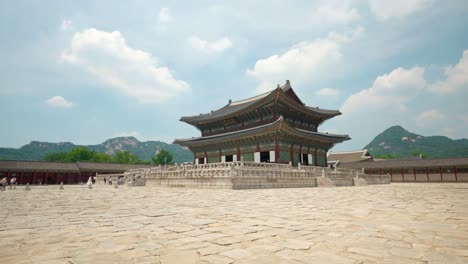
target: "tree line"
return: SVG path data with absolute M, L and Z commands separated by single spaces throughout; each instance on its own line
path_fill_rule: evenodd
M 168 151 L 162 148 L 158 153 L 153 156 L 151 161 L 142 160 L 135 154 L 128 151 L 121 150 L 116 152 L 113 156 L 105 153 L 101 153 L 93 150 L 90 150 L 85 147 L 77 147 L 67 152 L 57 152 L 49 153 L 44 156 L 43 160 L 53 162 L 72 162 L 83 161 L 103 163 L 137 164 L 145 164 L 164 165 L 173 164 L 173 155 Z

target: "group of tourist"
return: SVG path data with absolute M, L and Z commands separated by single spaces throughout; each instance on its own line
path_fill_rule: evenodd
M 2 191 L 6 190 L 7 184 L 8 186 L 8 181 L 6 177 L 3 177 L 0 181 L 0 187 L 1 191 Z M 10 183 L 9 188 L 12 189 L 16 189 L 17 180 L 16 177 L 12 177 L 10 180 Z
M 112 178 L 107 179 L 105 176 L 103 180 L 104 182 L 104 184 L 112 185 Z

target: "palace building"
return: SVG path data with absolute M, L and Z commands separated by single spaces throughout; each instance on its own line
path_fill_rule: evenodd
M 240 161 L 242 156 L 244 161 L 286 163 L 320 166 L 327 166 L 327 151 L 336 144 L 351 139 L 346 135 L 337 135 L 318 132 L 318 126 L 325 121 L 341 114 L 338 110 L 329 110 L 306 106 L 299 98 L 291 87 L 290 82 L 286 80 L 286 84 L 273 90 L 254 97 L 234 102 L 230 100 L 227 105 L 215 111 L 205 114 L 183 117 L 180 120 L 194 126 L 201 131 L 201 136 L 187 139 L 178 139 L 173 142 L 186 147 L 192 151 L 195 157 L 194 164 L 200 164 L 220 162 Z

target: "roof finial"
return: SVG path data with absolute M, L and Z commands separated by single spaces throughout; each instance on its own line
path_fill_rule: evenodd
M 280 86 L 281 85 L 277 84 L 277 88 L 280 88 Z
M 290 84 L 290 81 L 288 80 L 286 80 L 286 84 Z
M 232 102 L 232 100 L 230 98 L 228 102 L 230 105 Z

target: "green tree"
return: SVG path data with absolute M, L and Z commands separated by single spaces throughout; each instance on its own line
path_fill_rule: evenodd
M 64 162 L 66 161 L 67 153 L 65 152 L 52 152 L 47 154 L 46 154 L 43 159 L 43 160 L 51 162 Z
M 136 155 L 128 151 L 119 151 L 114 155 L 113 162 L 117 163 L 132 164 L 144 164 L 149 163 L 142 160 Z
M 422 158 L 427 158 L 428 154 L 426 153 L 421 153 L 418 151 L 415 151 L 411 152 L 411 155 L 415 157 L 419 157 L 421 155 Z
M 168 151 L 164 149 L 161 149 L 152 159 L 154 165 L 161 165 L 174 164 L 173 161 L 173 155 Z
M 94 162 L 102 162 L 100 163 L 107 162 L 112 162 L 112 157 L 108 154 L 96 152 L 94 150 L 92 160 Z
M 138 156 L 128 151 L 120 151 L 116 152 L 115 156 L 111 157 L 109 154 L 101 153 L 94 151 L 89 150 L 85 147 L 77 147 L 68 152 L 64 152 L 48 153 L 43 159 L 47 161 L 64 162 L 68 162 L 87 161 L 103 163 L 104 162 L 110 162 L 128 164 L 150 164 L 150 162 L 141 160 Z
M 85 147 L 78 147 L 71 150 L 71 151 L 67 153 L 66 161 L 72 162 L 81 161 L 91 161 L 94 155 L 94 151 L 91 151 L 89 150 Z

